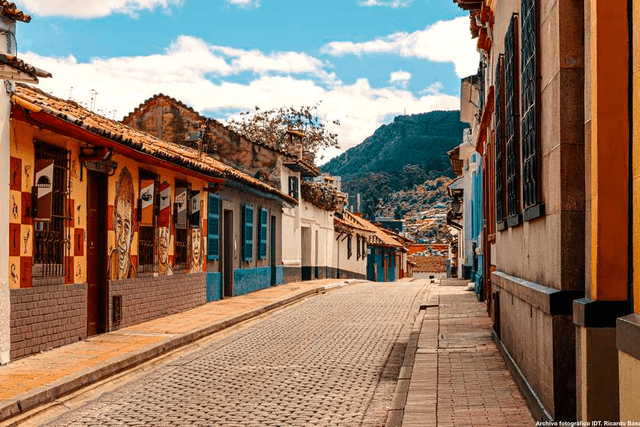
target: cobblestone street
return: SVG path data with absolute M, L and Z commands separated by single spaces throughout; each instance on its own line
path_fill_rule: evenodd
M 49 425 L 99 426 L 118 425 L 299 426 L 384 426 L 409 335 L 422 298 L 429 285 L 424 281 L 402 281 L 394 283 L 359 283 L 312 298 L 278 312 L 242 331 L 224 338 L 174 361 L 123 387 L 105 394 L 81 407 L 54 420 Z

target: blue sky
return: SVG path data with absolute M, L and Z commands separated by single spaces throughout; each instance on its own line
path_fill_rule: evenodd
M 360 142 L 377 128 L 399 114 L 458 108 L 459 82 L 461 77 L 475 73 L 479 59 L 469 34 L 469 17 L 450 0 L 325 0 L 321 2 L 284 0 L 18 0 L 17 4 L 34 18 L 29 24 L 18 23 L 18 55 L 31 64 L 52 72 L 55 77 L 42 80 L 39 87 L 55 95 L 91 105 L 91 89 L 97 91 L 94 110 L 118 120 L 154 93 L 164 93 L 185 102 L 206 115 L 223 120 L 230 115 L 259 106 L 263 108 L 310 105 L 322 100 L 318 113 L 328 121 L 339 119 L 342 125 L 334 130 L 338 133 L 342 151 Z M 329 150 L 323 161 L 337 154 L 340 150 Z

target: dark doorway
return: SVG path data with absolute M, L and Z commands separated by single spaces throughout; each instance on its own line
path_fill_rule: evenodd
M 301 252 L 302 260 L 301 277 L 303 281 L 312 279 L 311 250 L 312 252 L 312 236 L 310 227 L 301 227 Z
M 233 211 L 229 210 L 224 210 L 223 217 L 223 255 L 222 259 L 223 267 L 222 265 L 223 277 L 223 297 L 229 297 L 233 296 L 233 276 L 234 270 L 233 266 L 234 248 L 233 223 Z
M 107 327 L 107 228 L 107 197 L 108 191 L 106 175 L 100 172 L 88 171 L 87 200 L 87 273 L 88 294 L 87 303 L 87 335 L 91 336 L 106 331 Z
M 276 217 L 271 215 L 270 230 L 270 255 L 271 277 L 271 286 L 278 284 L 276 282 L 277 279 L 276 272 Z

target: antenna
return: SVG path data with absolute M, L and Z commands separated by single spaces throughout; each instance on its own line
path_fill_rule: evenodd
M 91 94 L 91 101 L 90 110 L 93 111 L 95 107 L 95 102 L 98 94 L 97 90 L 93 89 L 90 90 Z

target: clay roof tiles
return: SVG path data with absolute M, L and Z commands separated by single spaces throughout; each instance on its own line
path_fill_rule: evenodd
M 5 0 L 0 0 L 0 13 L 5 16 L 10 18 L 16 21 L 19 21 L 27 23 L 31 21 L 31 16 L 17 8 L 16 4 Z
M 23 72 L 32 77 L 36 82 L 38 81 L 37 77 L 52 77 L 52 74 L 46 71 L 42 70 L 27 63 L 17 57 L 18 56 L 2 53 L 0 53 L 0 63 L 8 66 L 16 70 Z
M 198 173 L 217 178 L 229 178 L 243 183 L 297 205 L 295 199 L 268 185 L 205 154 L 201 154 L 196 149 L 168 142 L 146 133 L 134 129 L 120 122 L 103 117 L 83 107 L 72 101 L 63 100 L 26 84 L 18 83 L 12 101 L 26 110 L 33 112 L 42 112 L 79 127 L 91 133 L 110 140 L 118 145 L 127 147 L 139 153 L 192 170 Z
M 228 130 L 229 132 L 236 133 L 220 122 L 220 121 L 206 117 L 191 107 L 179 100 L 170 96 L 160 93 L 154 95 L 141 103 L 135 109 L 122 119 L 122 123 L 129 123 L 137 115 L 145 109 L 153 101 L 159 99 L 165 99 L 195 114 L 200 121 L 204 122 L 210 120 L 216 125 Z M 254 144 L 260 146 L 288 157 L 296 157 L 292 154 L 266 144 L 260 141 L 250 141 Z M 248 139 L 244 134 L 243 137 Z

